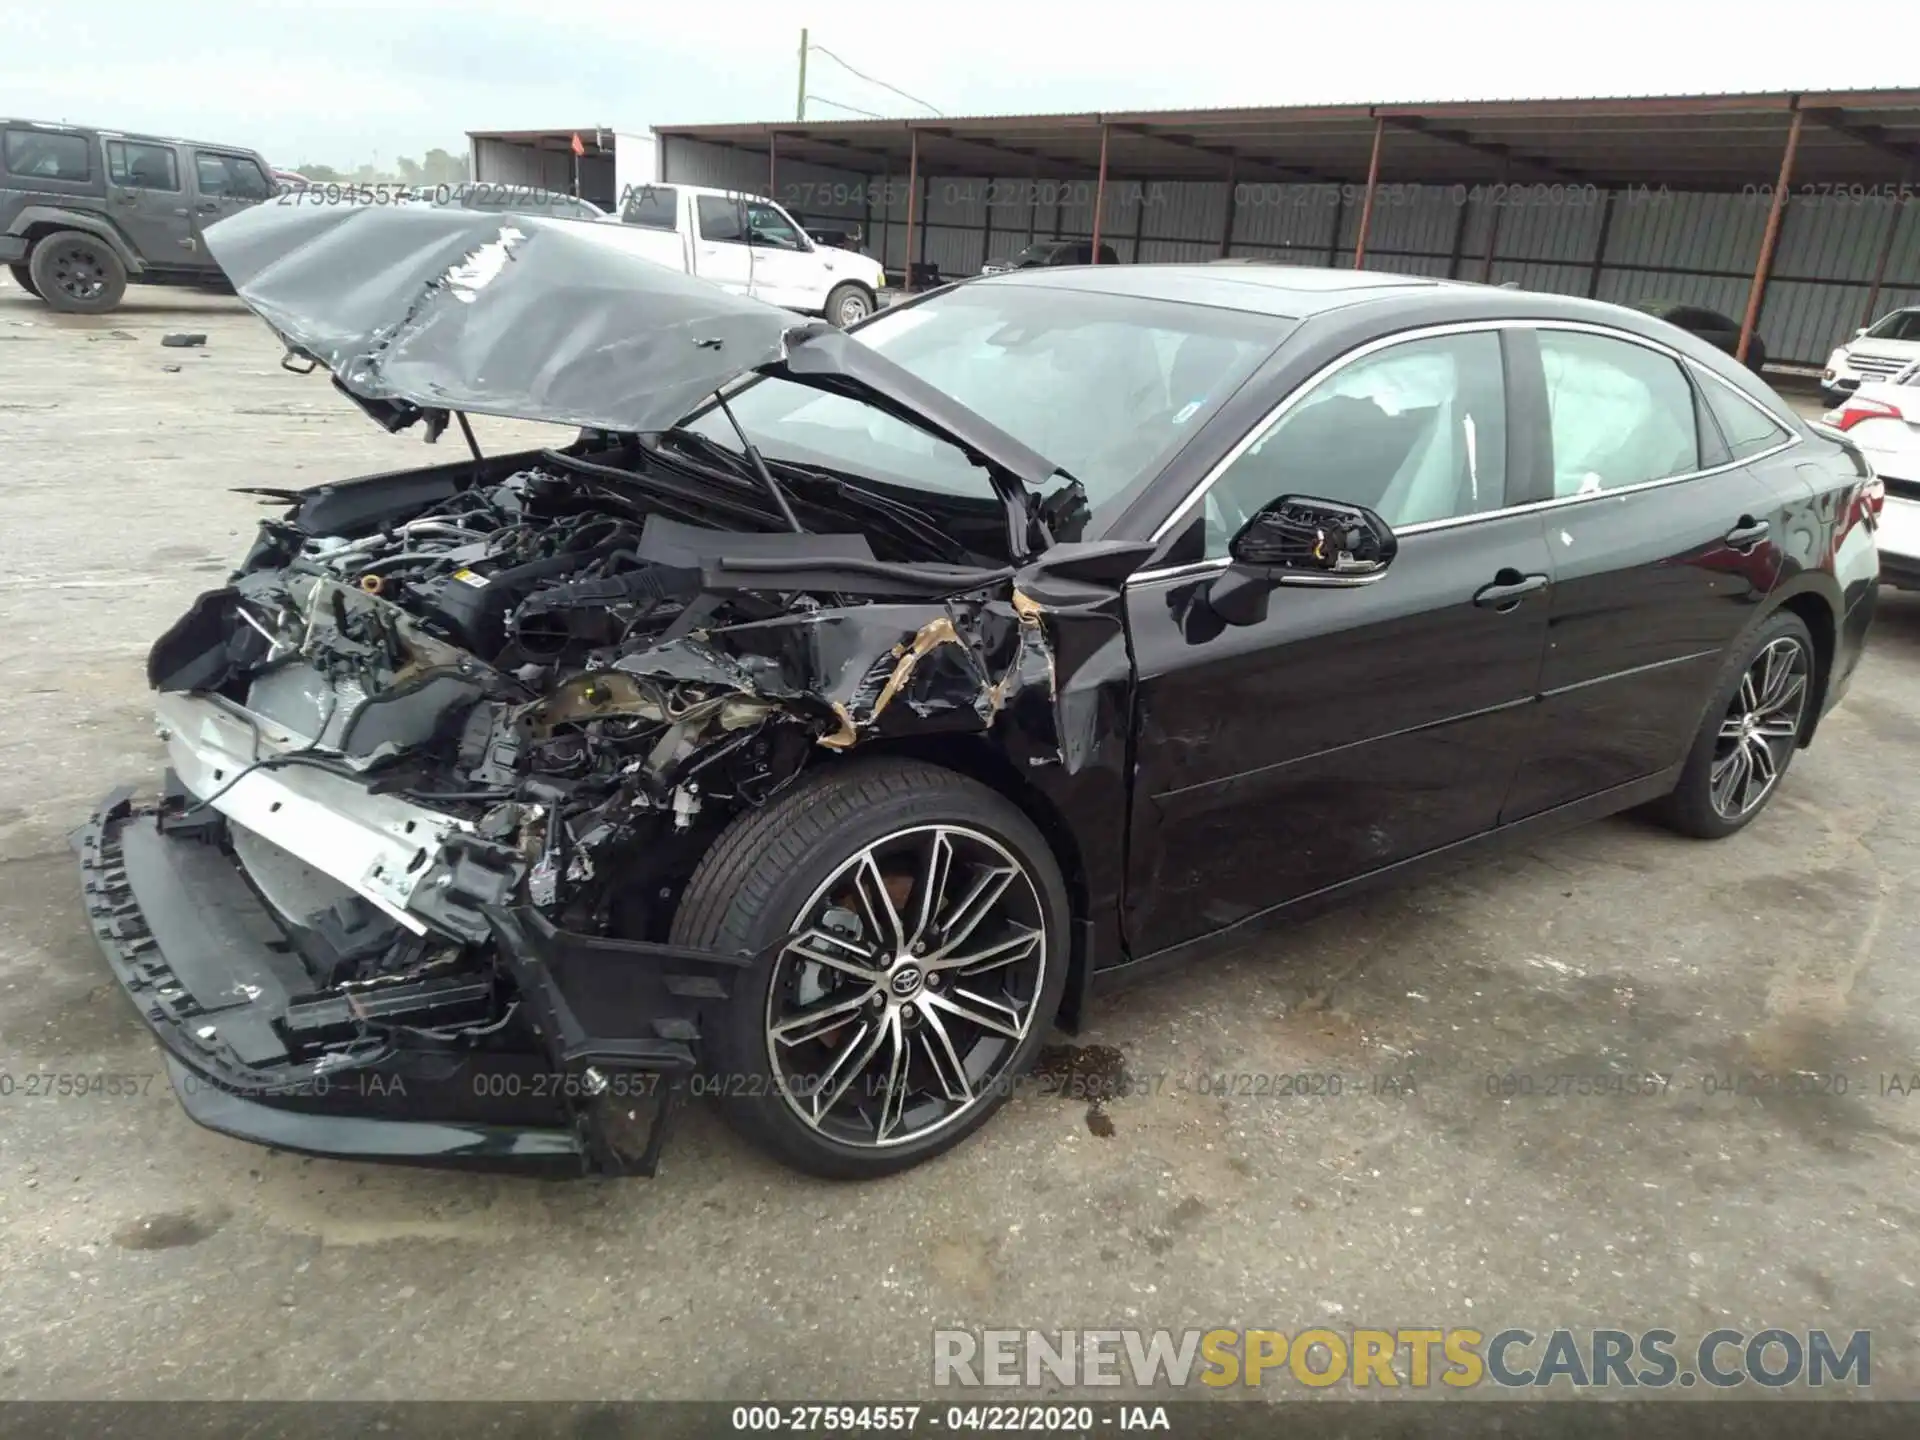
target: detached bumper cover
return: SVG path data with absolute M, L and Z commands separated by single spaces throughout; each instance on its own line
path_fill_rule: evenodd
M 702 1020 L 729 997 L 731 981 L 753 958 L 570 934 L 556 929 L 535 910 L 493 908 L 494 955 L 531 1022 L 477 1045 L 424 1039 L 412 1045 L 371 1024 L 365 1041 L 303 1062 L 290 1046 L 283 1022 L 292 1010 L 316 1005 L 309 978 L 278 923 L 204 825 L 170 825 L 166 811 L 136 808 L 125 788 L 106 797 L 77 838 L 87 916 L 115 977 L 166 1053 L 173 1088 L 190 1117 L 211 1129 L 277 1148 L 331 1157 L 556 1174 L 653 1173 L 686 1078 L 698 1065 Z M 629 1123 L 644 1110 L 652 1116 L 642 1135 Z

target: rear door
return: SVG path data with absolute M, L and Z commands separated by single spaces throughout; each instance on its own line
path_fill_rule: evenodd
M 194 146 L 191 150 L 193 199 L 192 214 L 197 245 L 195 261 L 209 270 L 217 268 L 205 249 L 204 232 L 211 225 L 228 216 L 272 197 L 272 186 L 259 164 L 247 154 Z
M 111 138 L 104 140 L 108 201 L 116 225 L 127 235 L 147 265 L 165 269 L 193 263 L 197 239 L 177 147 L 163 142 Z
M 733 293 L 749 294 L 754 276 L 753 252 L 747 241 L 744 210 L 740 200 L 735 196 L 702 194 L 694 197 L 694 268 L 697 275 Z
M 1544 401 L 1533 410 L 1546 463 L 1538 477 L 1553 581 L 1537 750 L 1523 762 L 1501 820 L 1507 823 L 1648 777 L 1682 762 L 1728 650 L 1777 582 L 1808 491 L 1789 464 L 1772 463 L 1795 445 L 1795 437 L 1724 381 L 1687 364 L 1667 348 L 1601 326 L 1542 327 L 1522 332 Z M 1737 458 L 1712 415 L 1711 404 L 1725 400 L 1753 421 Z

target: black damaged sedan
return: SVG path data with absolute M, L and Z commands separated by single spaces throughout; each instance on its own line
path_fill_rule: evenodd
M 110 965 L 163 1046 L 185 1108 L 217 1131 L 317 1155 L 580 1172 L 652 1172 L 676 1101 L 711 1090 L 745 1133 L 789 1164 L 829 1176 L 875 1176 L 931 1158 L 985 1123 L 1056 1024 L 1078 1024 L 1103 982 L 1206 950 L 1468 848 L 1649 804 L 1690 835 L 1724 837 L 1756 817 L 1849 682 L 1875 605 L 1877 488 L 1856 450 L 1798 420 L 1758 379 L 1709 346 L 1628 310 L 1573 299 L 1373 274 L 1254 266 L 1135 266 L 1023 271 L 926 294 L 845 335 L 651 264 L 618 228 L 423 209 L 256 209 L 213 228 L 213 252 L 299 368 L 320 368 L 377 423 L 461 448 L 447 462 L 294 492 L 257 477 L 271 514 L 239 568 L 156 641 L 148 664 L 169 761 L 156 799 L 110 796 L 83 834 L 86 904 Z M 563 448 L 481 455 L 468 412 L 560 422 L 578 431 Z

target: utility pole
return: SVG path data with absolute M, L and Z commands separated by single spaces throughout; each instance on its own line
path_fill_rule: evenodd
M 809 31 L 804 27 L 800 33 L 796 121 L 803 122 L 805 118 L 806 88 L 806 74 L 809 45 Z

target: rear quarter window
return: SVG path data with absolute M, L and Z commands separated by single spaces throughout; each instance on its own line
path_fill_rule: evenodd
M 8 172 L 17 177 L 84 182 L 91 178 L 91 143 L 85 136 L 21 128 L 7 128 L 0 140 L 0 156 Z
M 669 187 L 642 186 L 630 193 L 620 215 L 624 223 L 652 229 L 673 230 L 677 228 L 677 190 Z

